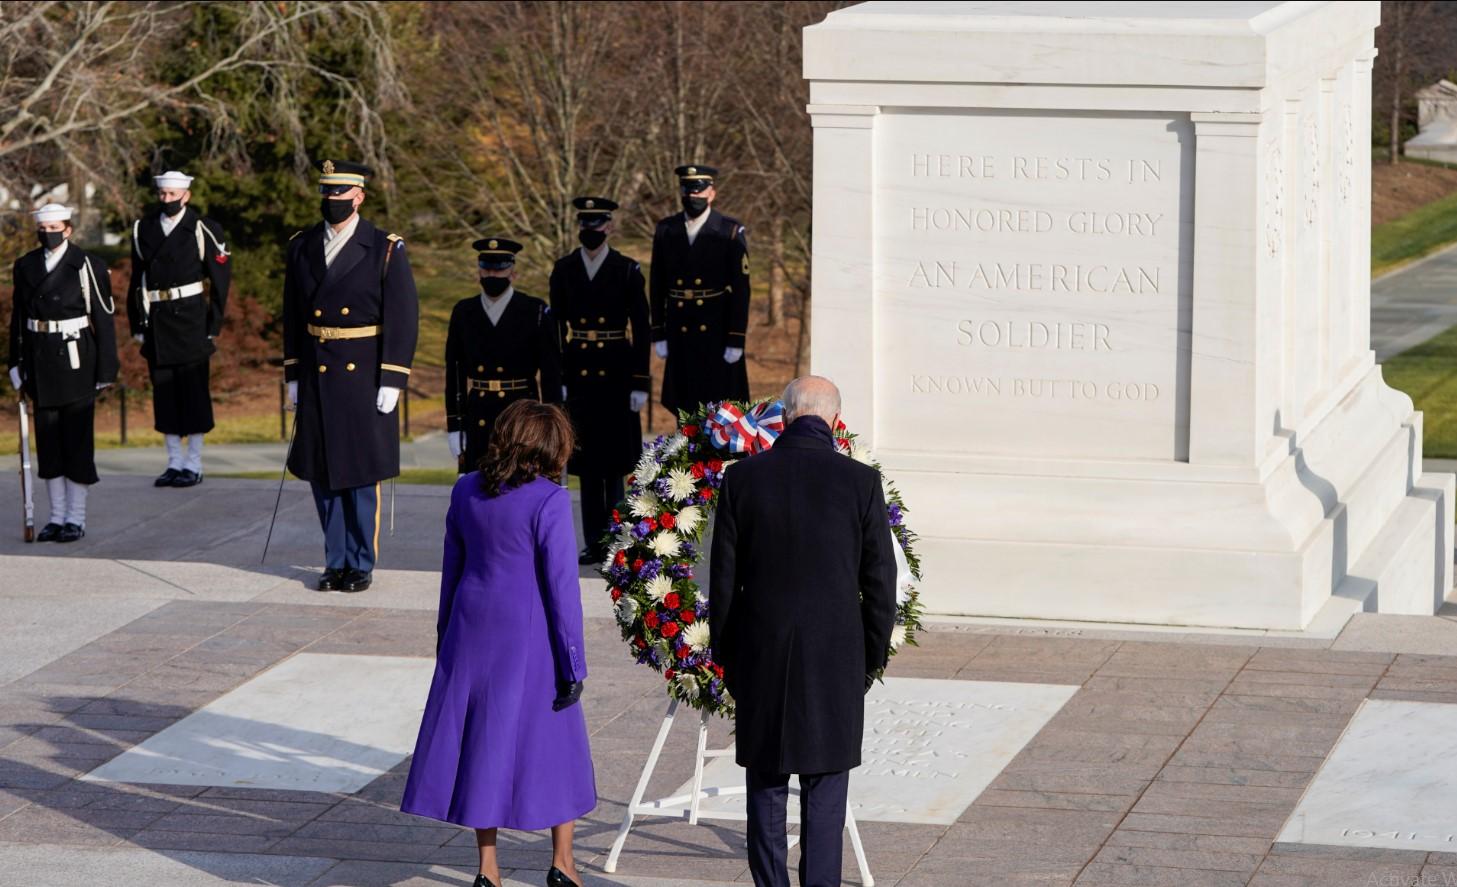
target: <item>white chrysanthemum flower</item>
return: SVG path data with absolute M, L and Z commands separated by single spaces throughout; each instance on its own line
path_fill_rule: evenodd
M 890 644 L 891 650 L 896 650 L 905 643 L 907 636 L 907 629 L 905 625 L 898 624 L 894 626 L 890 640 Z
M 701 651 L 708 648 L 710 641 L 710 627 L 708 623 L 699 621 L 686 626 L 681 633 L 681 637 L 684 643 L 695 651 Z
M 632 516 L 641 518 L 645 517 L 656 516 L 660 511 L 658 499 L 651 492 L 646 492 L 632 498 L 629 505 Z
M 698 679 L 691 673 L 684 672 L 677 675 L 674 679 L 685 694 L 689 696 L 696 696 L 699 691 Z
M 853 459 L 863 464 L 870 465 L 874 464 L 874 458 L 869 448 L 857 443 L 852 443 L 850 454 Z
M 638 605 L 632 597 L 624 595 L 615 604 L 615 615 L 619 624 L 625 627 L 633 624 L 638 614 Z
M 664 599 L 673 589 L 672 579 L 664 574 L 658 574 L 648 581 L 645 590 L 650 599 L 657 603 L 661 603 Z
M 650 483 L 658 477 L 661 467 L 656 454 L 652 449 L 645 449 L 636 466 L 634 472 L 638 483 L 643 484 Z
M 660 451 L 662 456 L 665 460 L 673 457 L 687 445 L 688 441 L 687 437 L 680 433 L 678 433 L 668 440 Z
M 697 483 L 690 470 L 681 467 L 671 470 L 668 476 L 669 493 L 674 501 L 683 501 L 695 496 L 697 492 Z
M 661 558 L 666 558 L 675 556 L 679 553 L 681 545 L 678 535 L 671 530 L 661 530 L 651 538 L 649 546 L 655 555 Z
M 677 513 L 675 521 L 676 530 L 684 534 L 690 534 L 703 522 L 703 513 L 700 507 L 696 505 L 690 505 L 685 507 Z

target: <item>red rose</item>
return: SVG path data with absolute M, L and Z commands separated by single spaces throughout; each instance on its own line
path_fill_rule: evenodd
M 640 634 L 633 639 L 633 646 L 639 649 L 643 649 L 646 645 Z
M 650 629 L 658 628 L 659 620 L 658 615 L 654 612 L 648 612 L 644 617 L 644 624 Z
M 706 503 L 712 500 L 714 492 L 711 488 L 705 488 L 701 491 L 700 496 L 701 500 Z
M 613 588 L 611 593 L 611 597 L 615 604 L 621 597 L 622 593 L 621 589 Z
M 679 614 L 681 621 L 685 624 L 693 624 L 696 619 L 696 614 L 691 609 L 684 609 Z
M 712 459 L 709 463 L 709 467 L 713 472 L 718 473 L 722 472 L 724 464 L 720 459 Z
M 714 664 L 711 667 L 713 672 L 718 678 L 722 679 L 724 673 L 723 669 L 720 665 Z
M 674 529 L 676 522 L 676 520 L 673 514 L 665 512 L 660 517 L 659 522 L 662 527 L 666 529 Z
M 691 655 L 691 648 L 686 645 L 679 645 L 675 651 L 676 657 L 681 660 L 687 660 Z
M 687 437 L 695 437 L 699 432 L 699 427 L 696 425 L 687 425 L 682 428 L 682 433 Z
M 625 565 L 627 561 L 626 552 L 619 550 L 614 558 L 614 563 L 618 566 Z
M 674 678 L 676 673 L 674 669 L 670 668 L 665 670 L 664 674 L 665 678 L 670 681 Z
M 694 463 L 691 469 L 692 476 L 696 479 L 703 479 L 705 472 L 705 466 L 701 463 Z
M 674 637 L 678 634 L 680 629 L 678 624 L 674 622 L 665 622 L 660 629 L 663 636 L 670 639 Z
M 621 524 L 621 517 L 619 512 L 617 509 L 613 509 L 611 513 L 612 517 L 612 522 Z
M 652 518 L 647 518 L 646 521 L 650 532 L 658 530 L 658 524 L 656 520 Z
M 642 567 L 644 563 L 643 559 L 639 558 L 633 561 L 632 566 L 632 571 L 635 573 L 640 572 Z
M 670 592 L 665 596 L 663 604 L 668 608 L 675 610 L 679 607 L 681 598 L 677 592 Z

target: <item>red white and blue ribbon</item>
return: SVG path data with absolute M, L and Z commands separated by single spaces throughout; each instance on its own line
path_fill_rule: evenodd
M 784 428 L 783 405 L 778 400 L 755 405 L 746 412 L 730 402 L 721 403 L 707 415 L 705 425 L 715 446 L 733 453 L 756 454 L 770 448 Z

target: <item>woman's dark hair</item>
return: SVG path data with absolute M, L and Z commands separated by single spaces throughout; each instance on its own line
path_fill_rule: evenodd
M 531 481 L 541 475 L 559 483 L 574 445 L 574 434 L 569 420 L 560 407 L 524 399 L 509 404 L 496 420 L 488 447 L 478 466 L 483 490 L 492 497 Z

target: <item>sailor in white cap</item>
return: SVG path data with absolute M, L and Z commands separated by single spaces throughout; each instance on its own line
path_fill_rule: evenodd
M 153 393 L 154 429 L 164 436 L 169 459 L 165 472 L 154 481 L 158 487 L 191 487 L 202 481 L 201 455 L 204 435 L 214 427 L 210 385 L 210 358 L 216 349 L 213 340 L 221 331 L 232 269 L 222 228 L 190 206 L 192 177 L 176 170 L 154 176 L 158 206 L 133 224 L 132 269 L 128 293 L 128 313 L 131 331 L 148 363 Z
M 70 208 L 49 203 L 33 212 L 40 246 L 17 259 L 13 269 L 14 296 L 9 345 L 11 383 L 32 402 L 39 476 L 46 481 L 51 506 L 49 521 L 37 536 L 37 541 L 73 542 L 85 535 L 87 491 L 98 479 L 94 459 L 94 412 L 96 393 L 115 382 L 118 369 L 110 278 L 105 262 L 69 242 L 73 232 Z

